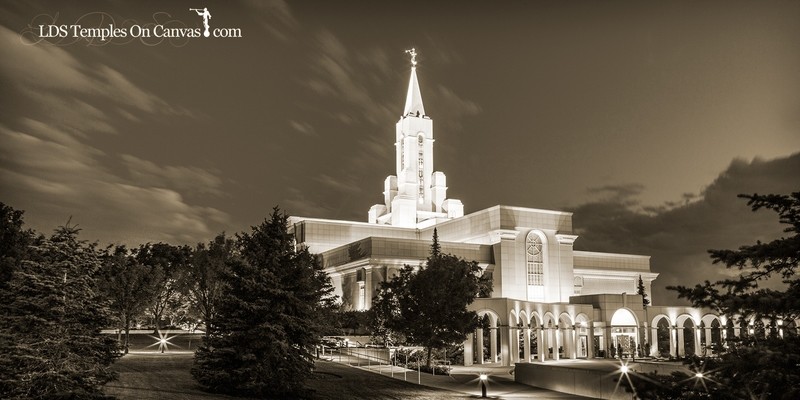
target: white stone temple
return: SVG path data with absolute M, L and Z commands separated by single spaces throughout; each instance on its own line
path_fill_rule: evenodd
M 650 256 L 582 251 L 573 250 L 573 243 L 579 238 L 573 232 L 572 213 L 513 206 L 499 205 L 465 214 L 462 201 L 447 198 L 446 174 L 434 170 L 434 140 L 433 119 L 425 110 L 416 68 L 416 53 L 411 50 L 412 64 L 405 105 L 396 125 L 394 141 L 387 135 L 386 146 L 395 145 L 395 175 L 389 175 L 383 183 L 383 203 L 372 206 L 368 212 L 368 222 L 290 217 L 291 229 L 298 243 L 321 255 L 324 267 L 345 307 L 352 310 L 365 310 L 370 308 L 380 282 L 390 279 L 404 265 L 421 265 L 429 255 L 433 232 L 436 227 L 443 252 L 478 262 L 484 272 L 493 278 L 492 297 L 476 299 L 470 308 L 489 319 L 490 330 L 477 329 L 465 343 L 465 363 L 499 363 L 503 365 L 525 362 L 578 358 L 611 357 L 620 351 L 627 356 L 676 356 L 700 353 L 713 342 L 718 342 L 727 335 L 740 334 L 739 327 L 734 328 L 730 318 L 691 307 L 643 306 L 641 296 L 635 294 L 640 276 L 648 294 L 652 282 L 659 275 L 650 270 Z

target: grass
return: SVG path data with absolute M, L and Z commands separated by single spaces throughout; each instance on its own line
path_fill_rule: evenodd
M 121 400 L 133 399 L 142 400 L 168 399 L 173 400 L 205 399 L 242 399 L 240 398 L 203 392 L 190 375 L 193 358 L 192 353 L 163 353 L 153 351 L 153 353 L 131 353 L 118 360 L 114 367 L 119 374 L 119 379 L 106 385 L 106 393 L 114 396 Z M 317 361 L 314 377 L 307 381 L 307 387 L 315 392 L 314 399 L 325 400 L 360 399 L 429 399 L 436 400 L 465 399 L 470 397 L 459 393 L 417 385 L 337 363 L 322 361 Z M 140 337 L 137 345 L 146 347 L 150 342 Z

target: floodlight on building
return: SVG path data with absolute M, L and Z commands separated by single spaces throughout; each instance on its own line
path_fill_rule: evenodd
M 702 379 L 704 376 L 705 375 L 701 372 L 697 372 L 695 375 L 696 378 Z
M 623 374 L 627 374 L 629 371 L 629 369 L 627 365 L 622 365 L 620 368 L 620 372 Z

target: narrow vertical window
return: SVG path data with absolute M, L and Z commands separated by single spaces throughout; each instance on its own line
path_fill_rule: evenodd
M 543 246 L 541 237 L 532 231 L 527 235 L 526 242 L 527 279 L 527 284 L 530 286 L 543 286 L 543 259 Z
M 424 138 L 421 134 L 418 137 L 418 194 L 419 202 L 422 203 L 424 198 L 424 156 L 423 152 Z
M 366 308 L 366 296 L 365 283 L 363 282 L 359 282 L 358 308 L 360 310 L 365 310 Z

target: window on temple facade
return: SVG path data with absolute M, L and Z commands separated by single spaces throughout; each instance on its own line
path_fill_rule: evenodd
M 418 183 L 419 187 L 418 191 L 419 195 L 419 202 L 422 203 L 424 196 L 424 163 L 423 148 L 424 138 L 421 134 L 418 137 Z
M 366 292 L 365 283 L 363 282 L 359 282 L 358 306 L 358 310 L 365 310 L 366 308 Z
M 532 230 L 527 236 L 526 241 L 527 278 L 527 284 L 530 286 L 543 286 L 544 279 L 543 278 L 543 246 L 541 237 Z

